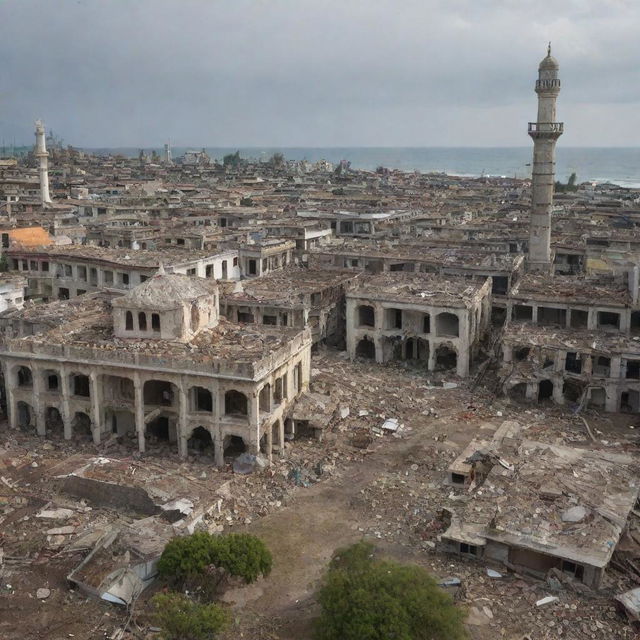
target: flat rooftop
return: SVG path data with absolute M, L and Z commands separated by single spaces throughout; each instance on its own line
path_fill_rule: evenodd
M 227 302 L 244 303 L 249 304 L 257 302 L 286 303 L 303 303 L 303 297 L 331 288 L 344 286 L 359 276 L 351 271 L 321 270 L 298 268 L 293 268 L 275 272 L 264 276 L 242 281 L 243 291 L 225 293 L 223 297 Z
M 471 281 L 464 278 L 452 278 L 436 277 L 431 274 L 412 274 L 399 272 L 371 275 L 363 274 L 356 280 L 353 287 L 346 295 L 350 298 L 362 298 L 373 299 L 388 302 L 401 302 L 425 305 L 451 306 L 467 308 L 478 299 L 484 283 Z
M 65 245 L 33 248 L 8 249 L 8 256 L 35 255 L 60 259 L 81 260 L 92 262 L 112 263 L 124 266 L 146 268 L 157 268 L 161 262 L 166 266 L 188 263 L 216 255 L 217 253 L 205 250 L 186 249 L 163 249 L 141 250 L 118 248 L 110 248 L 87 245 Z
M 188 343 L 156 339 L 122 339 L 114 336 L 111 303 L 106 297 L 96 296 L 86 305 L 77 304 L 78 298 L 71 302 L 76 302 L 73 313 L 58 311 L 66 319 L 52 328 L 35 335 L 4 340 L 1 351 L 17 357 L 24 353 L 67 360 L 78 359 L 113 366 L 145 367 L 157 370 L 181 370 L 213 375 L 219 373 L 254 378 L 291 352 L 299 350 L 309 338 L 308 332 L 293 328 L 267 327 L 260 325 L 237 325 L 223 320 L 214 328 L 200 332 Z
M 599 353 L 640 354 L 640 338 L 630 337 L 618 332 L 606 332 L 602 330 L 588 330 L 584 329 L 537 326 L 527 323 L 511 323 L 504 329 L 503 342 L 525 346 L 538 346 L 569 351 L 577 351 Z
M 568 276 L 553 276 L 530 274 L 525 274 L 514 286 L 510 293 L 510 298 L 533 299 L 544 301 L 552 301 L 562 303 L 575 303 L 595 306 L 612 304 L 617 305 L 624 305 L 631 304 L 631 299 L 628 289 L 624 285 L 607 280 L 579 278 Z
M 483 484 L 474 491 L 466 503 L 454 508 L 451 528 L 443 536 L 463 542 L 467 535 L 471 544 L 482 544 L 487 539 L 599 567 L 607 565 L 624 528 L 630 511 L 634 508 L 639 492 L 637 463 L 630 456 L 599 450 L 589 450 L 522 439 L 516 446 L 497 452 L 512 468 L 495 463 Z M 578 522 L 565 521 L 562 516 L 570 509 L 577 506 L 584 507 L 587 515 Z

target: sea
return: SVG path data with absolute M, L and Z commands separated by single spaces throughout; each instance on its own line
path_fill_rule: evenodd
M 469 177 L 496 176 L 525 178 L 531 176 L 532 146 L 524 147 L 483 148 L 477 147 L 241 147 L 206 147 L 207 153 L 213 158 L 221 160 L 225 154 L 239 152 L 241 157 L 266 161 L 275 153 L 281 153 L 289 160 L 316 162 L 323 159 L 335 164 L 347 159 L 355 169 L 374 170 L 380 166 L 407 171 L 438 172 Z M 556 151 L 556 178 L 565 182 L 572 173 L 576 174 L 578 182 L 608 182 L 622 186 L 640 188 L 640 147 L 601 148 L 587 147 L 563 147 L 559 145 Z M 139 154 L 140 148 L 86 149 L 96 153 L 118 153 L 133 157 Z M 172 155 L 176 159 L 186 151 L 187 147 L 172 147 Z M 148 148 L 144 151 L 150 154 L 153 149 Z M 157 153 L 162 153 L 162 149 L 156 148 Z

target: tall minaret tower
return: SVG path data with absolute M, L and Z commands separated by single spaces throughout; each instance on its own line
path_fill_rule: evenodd
M 46 149 L 45 138 L 45 130 L 42 121 L 38 120 L 35 123 L 36 146 L 35 155 L 39 160 L 39 171 L 41 202 L 44 207 L 52 202 L 49 192 L 48 163 L 48 153 Z
M 558 77 L 559 64 L 551 55 L 551 45 L 549 44 L 547 55 L 539 65 L 539 77 L 534 88 L 538 96 L 538 107 L 537 122 L 528 124 L 528 132 L 534 142 L 532 180 L 532 205 L 530 220 L 528 267 L 529 271 L 551 272 L 551 258 L 550 243 L 551 221 L 555 174 L 555 146 L 557 140 L 563 132 L 563 123 L 556 121 L 556 100 L 560 90 L 560 81 Z

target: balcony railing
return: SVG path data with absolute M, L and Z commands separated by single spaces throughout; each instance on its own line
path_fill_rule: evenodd
M 554 134 L 559 135 L 563 133 L 563 129 L 564 123 L 560 122 L 528 122 L 528 133 L 533 135 L 540 134 Z

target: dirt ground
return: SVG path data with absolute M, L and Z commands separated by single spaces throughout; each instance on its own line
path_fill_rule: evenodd
M 565 408 L 515 405 L 478 387 L 472 390 L 451 376 L 443 380 L 456 383 L 455 388 L 442 388 L 442 377 L 427 379 L 424 374 L 395 367 L 381 367 L 347 362 L 339 353 L 324 353 L 313 358 L 313 391 L 333 395 L 350 414 L 334 424 L 322 443 L 292 443 L 290 453 L 299 447 L 314 465 L 321 457 L 325 469 L 306 486 L 290 486 L 263 517 L 235 517 L 226 530 L 246 530 L 263 538 L 274 555 L 273 574 L 253 585 L 227 594 L 225 598 L 233 608 L 234 622 L 225 639 L 309 640 L 317 610 L 313 595 L 335 549 L 365 537 L 394 559 L 423 565 L 439 578 L 458 577 L 463 585 L 454 594 L 458 603 L 469 611 L 469 628 L 474 640 L 505 639 L 625 639 L 638 637 L 615 611 L 611 595 L 631 586 L 627 578 L 610 569 L 603 593 L 579 593 L 568 587 L 553 593 L 547 583 L 504 571 L 501 579 L 488 578 L 484 564 L 435 551 L 440 524 L 437 515 L 451 490 L 441 485 L 447 466 L 477 433 L 490 433 L 506 419 L 517 419 L 537 439 L 586 445 L 588 437 L 582 420 Z M 130 619 L 124 609 L 92 600 L 69 588 L 65 576 L 82 557 L 46 551 L 45 539 L 25 534 L 22 546 L 15 530 L 32 526 L 29 519 L 44 503 L 42 486 L 48 482 L 43 458 L 36 467 L 0 467 L 0 496 L 18 493 L 26 497 L 24 509 L 13 509 L 0 524 L 0 544 L 5 552 L 0 575 L 0 636 L 1 640 L 127 638 L 157 638 L 147 607 L 152 590 L 140 597 Z M 636 416 L 587 414 L 583 413 L 598 441 L 595 446 L 637 451 Z M 288 465 L 252 477 L 252 494 L 267 488 L 274 473 L 289 484 Z M 397 434 L 376 435 L 375 427 L 391 416 L 403 425 Z M 535 602 L 546 595 L 556 595 L 560 600 L 545 607 L 536 607 Z M 367 449 L 352 446 L 362 432 L 371 434 Z M 8 450 L 15 445 L 5 427 L 0 433 L 0 445 L 5 438 Z M 35 591 L 44 586 L 52 591 L 48 598 L 38 599 Z M 195 477 L 203 468 L 203 462 L 190 463 L 190 471 Z M 32 437 L 21 442 L 23 448 L 42 446 Z

